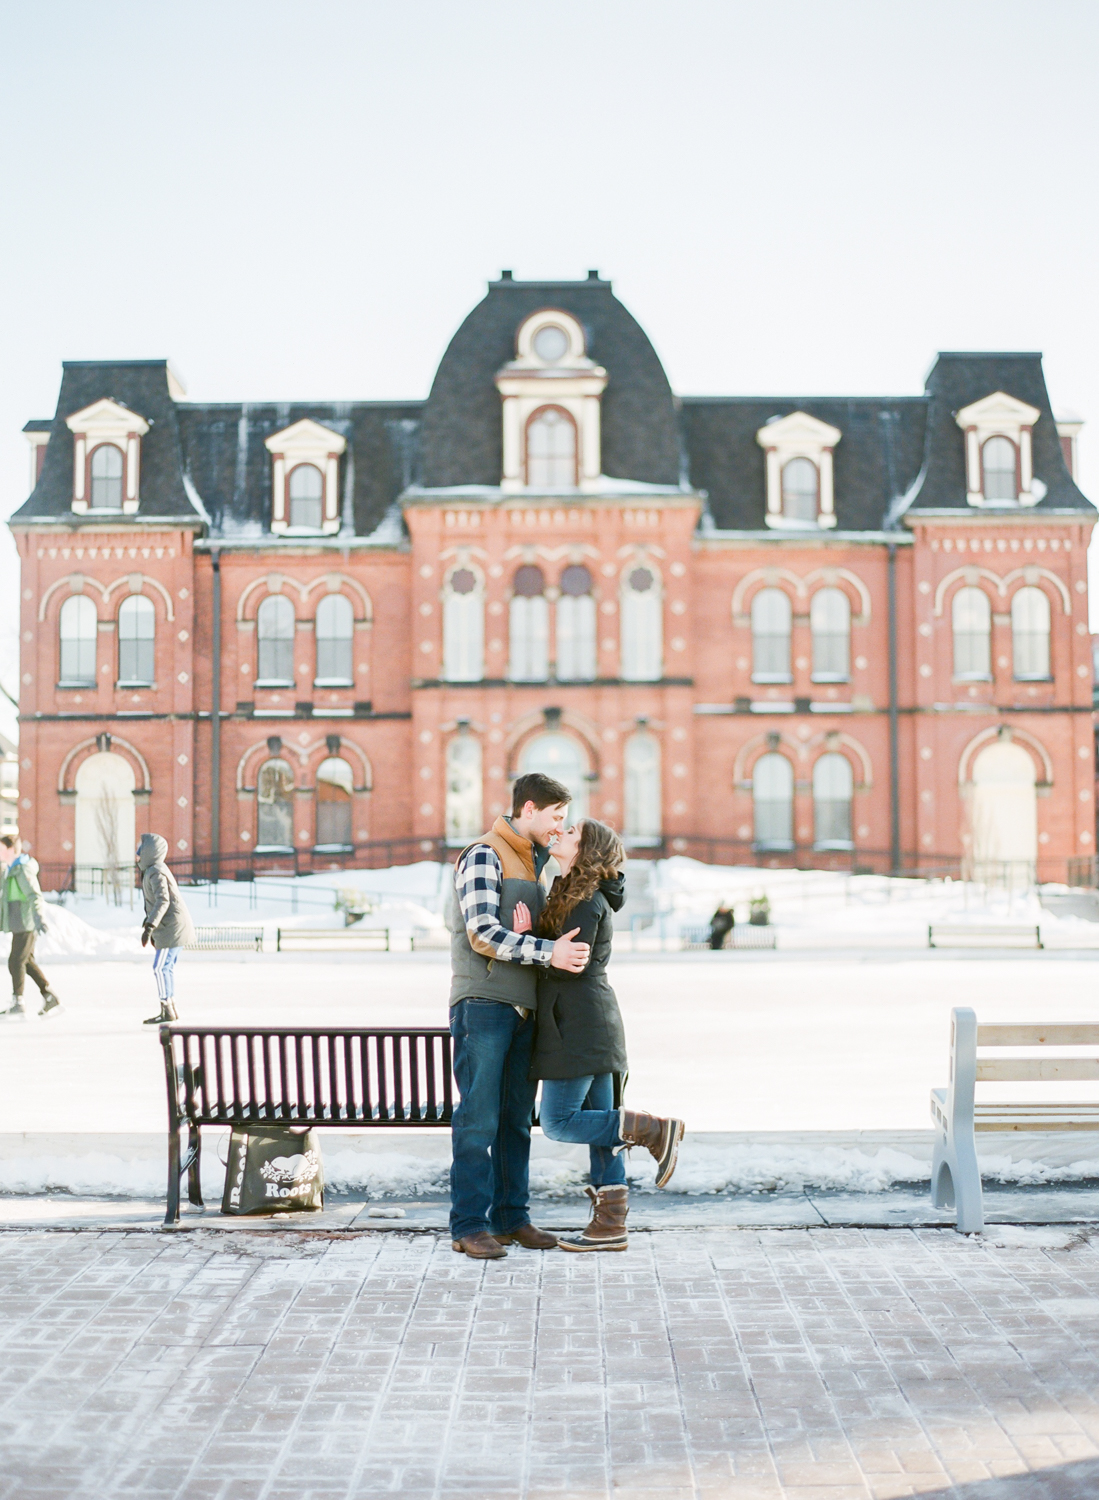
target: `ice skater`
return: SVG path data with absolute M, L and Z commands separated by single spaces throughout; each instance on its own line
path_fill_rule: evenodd
M 560 835 L 552 852 L 562 872 L 553 885 L 541 915 L 533 918 L 533 930 L 548 941 L 567 929 L 591 951 L 587 963 L 569 973 L 552 966 L 538 975 L 536 1036 L 530 1077 L 542 1080 L 540 1124 L 548 1139 L 589 1145 L 591 1220 L 582 1233 L 557 1240 L 561 1249 L 575 1252 L 626 1251 L 628 1195 L 623 1147 L 638 1146 L 647 1149 L 656 1162 L 656 1186 L 664 1187 L 674 1172 L 685 1125 L 682 1120 L 614 1107 L 614 1074 L 626 1074 L 628 1066 L 622 1017 L 606 972 L 612 949 L 613 914 L 623 906 L 625 850 L 618 834 L 605 823 L 586 818 Z M 513 927 L 518 933 L 532 930 L 532 914 L 521 901 L 514 909 Z
M 192 919 L 179 891 L 177 882 L 165 863 L 168 850 L 167 840 L 158 835 L 147 833 L 142 836 L 137 849 L 137 863 L 142 875 L 142 889 L 145 906 L 145 916 L 141 940 L 143 948 L 152 940 L 154 951 L 153 972 L 160 1004 L 158 1013 L 147 1018 L 143 1024 L 156 1024 L 178 1020 L 174 999 L 174 971 L 180 949 L 194 944 L 196 935 Z
M 46 933 L 45 904 L 37 877 L 38 865 L 24 850 L 19 835 L 0 835 L 0 859 L 9 858 L 0 894 L 0 931 L 11 933 L 11 947 L 8 964 L 13 986 L 12 1004 L 0 1016 L 13 1019 L 24 1017 L 23 993 L 27 973 L 41 991 L 42 1006 L 38 1014 L 43 1017 L 60 1008 L 60 1001 L 50 988 L 48 980 L 33 958 L 37 935 Z

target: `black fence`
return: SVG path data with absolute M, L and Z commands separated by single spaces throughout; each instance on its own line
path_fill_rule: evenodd
M 646 841 L 643 846 L 628 847 L 631 858 L 656 860 L 681 855 L 705 863 L 775 869 L 825 870 L 852 875 L 890 875 L 906 877 L 966 879 L 1017 890 L 1038 883 L 1062 883 L 1076 887 L 1099 889 L 1099 857 L 1065 858 L 1039 856 L 1037 861 L 987 861 L 976 863 L 961 856 L 905 851 L 896 864 L 888 850 L 824 849 L 799 844 L 786 849 L 762 848 L 749 841 L 709 835 L 676 835 Z M 343 870 L 380 869 L 423 861 L 454 860 L 459 850 L 441 836 L 370 841 L 339 851 L 288 850 L 231 852 L 182 858 L 169 855 L 168 864 L 182 885 L 205 885 L 223 881 L 251 882 L 261 878 L 339 873 Z M 135 864 L 106 867 L 44 862 L 39 876 L 44 890 L 108 895 L 117 900 L 138 883 Z

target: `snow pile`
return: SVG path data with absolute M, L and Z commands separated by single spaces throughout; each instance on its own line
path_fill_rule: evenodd
M 838 872 L 709 865 L 681 856 L 655 863 L 649 892 L 656 915 L 653 929 L 674 938 L 684 927 L 704 926 L 722 899 L 733 907 L 738 923 L 747 922 L 750 899 L 766 894 L 782 947 L 835 946 L 867 942 L 926 947 L 929 924 L 1041 926 L 1044 941 L 1059 946 L 1099 946 L 1099 924 L 1076 915 L 1056 914 L 1042 907 L 1036 890 L 1009 891 L 962 881 L 845 874 Z
M 141 954 L 140 937 L 140 919 L 129 919 L 127 932 L 117 929 L 105 931 L 98 929 L 62 906 L 50 903 L 46 909 L 47 932 L 36 943 L 36 957 L 44 961 L 63 957 L 86 958 L 134 957 Z M 5 957 L 10 949 L 10 934 L 0 934 L 0 956 Z
M 823 1145 L 708 1144 L 686 1142 L 671 1190 L 692 1195 L 800 1194 L 809 1191 L 884 1192 L 900 1184 L 927 1184 L 930 1176 L 929 1162 L 890 1147 L 873 1151 Z M 103 1152 L 67 1155 L 21 1155 L 0 1159 L 0 1194 L 19 1195 L 59 1192 L 80 1195 L 159 1199 L 166 1192 L 166 1148 L 163 1153 L 125 1156 Z M 442 1195 L 448 1191 L 449 1161 L 445 1156 L 342 1149 L 338 1143 L 326 1142 L 323 1148 L 326 1182 L 331 1191 L 384 1199 Z M 1099 1161 L 1080 1160 L 1063 1167 L 998 1156 L 980 1157 L 984 1181 L 1026 1186 L 1099 1180 Z M 531 1164 L 531 1188 L 537 1196 L 555 1198 L 578 1194 L 587 1182 L 587 1153 L 577 1149 L 569 1157 L 534 1155 Z M 207 1136 L 202 1157 L 202 1189 L 209 1202 L 220 1196 L 224 1181 L 223 1143 Z M 654 1192 L 654 1163 L 637 1150 L 626 1157 L 629 1184 L 640 1192 Z

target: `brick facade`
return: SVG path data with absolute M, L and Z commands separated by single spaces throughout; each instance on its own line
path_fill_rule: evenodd
M 634 843 L 726 862 L 753 858 L 871 868 L 962 867 L 967 859 L 1018 859 L 999 796 L 1022 796 L 1020 818 L 1035 817 L 1039 873 L 1063 880 L 1069 860 L 1094 852 L 1095 812 L 1086 554 L 1094 513 L 1068 473 L 1035 356 L 965 356 L 970 401 L 1005 388 L 1032 417 L 1036 503 L 976 508 L 965 492 L 966 435 L 935 406 L 964 404 L 951 393 L 883 402 L 665 402 L 646 340 L 603 283 L 510 284 L 504 279 L 458 331 L 428 402 L 397 407 L 203 408 L 186 403 L 162 365 L 68 366 L 55 422 L 28 424 L 42 472 L 31 498 L 11 521 L 21 555 L 21 827 L 41 862 L 52 869 L 103 861 L 102 801 L 132 795 L 134 833 L 163 832 L 180 866 L 220 851 L 231 870 L 385 863 L 436 854 L 447 831 L 448 781 L 480 757 L 479 819 L 507 807 L 509 785 L 540 735 L 564 736 L 593 815 L 645 832 Z M 604 383 L 602 445 L 616 452 L 618 480 L 599 473 L 597 440 L 583 430 L 585 469 L 563 486 L 484 472 L 500 433 L 500 401 L 546 372 L 519 357 L 487 388 L 484 372 L 506 363 L 497 350 L 463 354 L 474 332 L 502 319 L 509 337 L 537 307 L 571 306 L 591 345 L 572 409 L 581 428 Z M 813 408 L 807 431 L 835 432 L 834 515 L 824 514 L 825 457 L 818 462 L 822 512 L 809 524 L 784 524 L 765 469 L 768 422 Z M 117 403 L 95 419 L 123 430 L 127 410 L 149 422 L 134 499 L 126 513 L 72 508 L 74 436 L 91 476 L 95 436 L 81 436 L 85 412 Z M 296 422 L 295 441 L 336 432 L 346 447 L 326 458 L 326 532 L 271 522 L 279 433 Z M 595 624 L 590 681 L 558 681 L 566 568 L 588 570 Z M 449 681 L 443 621 L 460 573 L 484 641 L 477 681 Z M 119 606 L 140 595 L 155 612 L 155 669 L 147 686 L 121 683 Z M 79 595 L 96 614 L 94 671 L 67 685 L 59 656 L 62 606 Z M 966 588 L 985 595 L 990 625 L 988 673 L 958 671 L 955 595 Z M 789 673 L 760 671 L 752 603 L 766 589 L 789 601 Z M 851 623 L 846 671 L 820 672 L 812 600 L 822 588 L 842 594 Z M 530 626 L 543 680 L 517 681 L 509 627 L 519 568 L 541 570 Z M 761 835 L 759 758 L 778 755 L 790 765 L 791 839 Z M 1020 673 L 1020 589 L 1039 590 L 1048 603 L 1050 672 Z M 336 594 L 350 634 L 350 676 L 326 680 L 318 668 L 317 606 Z M 260 674 L 257 616 L 265 599 L 284 598 L 289 675 L 275 681 Z M 260 853 L 259 769 L 279 761 L 288 840 Z M 655 666 L 642 681 L 630 665 L 631 579 L 640 567 Z M 817 761 L 839 755 L 849 765 L 850 815 L 827 828 Z M 213 785 L 215 670 L 220 698 L 218 808 Z M 321 784 L 317 769 L 336 760 L 348 785 Z M 342 827 L 350 801 L 348 850 L 320 835 Z M 636 803 L 656 784 L 659 808 L 639 814 Z M 889 483 L 867 468 L 880 447 Z M 891 688 L 890 571 L 895 645 Z M 956 384 L 962 365 L 939 363 Z

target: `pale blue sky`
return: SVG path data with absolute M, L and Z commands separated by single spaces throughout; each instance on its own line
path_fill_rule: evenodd
M 1054 406 L 1074 408 L 1099 428 L 1096 295 L 1099 6 L 1083 0 L 766 1 L 585 0 L 287 4 L 284 0 L 175 4 L 0 0 L 0 172 L 3 360 L 0 364 L 0 506 L 6 515 L 26 497 L 25 419 L 53 414 L 62 359 L 171 357 L 194 399 L 420 397 L 453 329 L 502 266 L 521 277 L 607 275 L 652 337 L 680 393 L 917 393 L 937 349 L 1043 349 Z M 1098 438 L 1090 425 L 1083 434 L 1084 487 L 1099 488 Z M 14 687 L 9 608 L 0 679 Z M 0 557 L 9 606 L 14 592 L 9 540 Z

